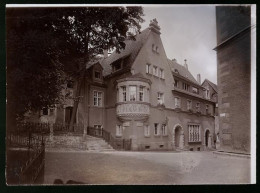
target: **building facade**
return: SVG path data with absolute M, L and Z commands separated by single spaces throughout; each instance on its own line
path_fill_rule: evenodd
M 171 60 L 167 58 L 160 36 L 162 34 L 155 18 L 150 24 L 149 27 L 136 36 L 136 41 L 126 40 L 126 48 L 119 53 L 113 53 L 109 56 L 105 55 L 101 60 L 87 65 L 87 75 L 82 87 L 79 99 L 79 104 L 76 119 L 76 123 L 82 124 L 86 127 L 89 126 L 102 129 L 108 131 L 117 138 L 132 139 L 132 150 L 171 150 L 184 149 L 194 151 L 199 151 L 214 148 L 213 134 L 215 133 L 215 125 L 214 121 L 216 98 L 217 91 L 200 83 L 200 74 L 197 81 L 188 70 L 188 64 L 180 65 L 175 59 Z M 72 86 L 68 86 L 63 93 L 71 97 L 66 103 L 55 108 L 56 122 L 69 122 L 72 111 L 74 94 Z
M 217 37 L 217 46 L 215 49 L 217 52 L 218 94 L 219 117 L 220 139 L 220 149 L 224 151 L 242 153 L 250 153 L 250 99 L 251 95 L 250 91 L 251 87 L 251 28 L 251 15 L 250 6 L 217 6 L 216 9 Z

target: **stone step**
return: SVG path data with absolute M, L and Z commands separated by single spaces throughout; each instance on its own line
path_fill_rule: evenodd
M 81 134 L 81 136 L 75 135 L 68 135 L 62 134 L 60 135 L 55 135 L 51 137 L 49 136 L 45 136 L 45 144 L 46 148 L 51 149 L 51 148 L 56 149 L 78 149 L 82 150 L 101 151 L 112 151 L 114 150 L 105 140 L 91 136 L 85 135 L 84 138 Z

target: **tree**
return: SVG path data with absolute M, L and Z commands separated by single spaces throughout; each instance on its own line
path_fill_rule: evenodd
M 135 35 L 140 32 L 140 22 L 145 21 L 142 19 L 143 13 L 143 9 L 140 7 L 89 7 L 87 8 L 81 8 L 77 9 L 71 8 L 61 10 L 62 12 L 52 25 L 55 32 L 62 35 L 67 40 L 68 46 L 66 46 L 67 53 L 81 59 L 77 64 L 76 75 L 78 75 L 76 93 L 76 99 L 79 98 L 81 86 L 86 74 L 85 65 L 92 60 L 96 55 L 100 54 L 105 50 L 115 48 L 117 52 L 125 48 L 125 39 L 128 38 L 134 40 Z M 79 100 L 75 100 L 73 106 L 72 117 L 70 121 L 70 130 L 72 127 L 76 116 Z
M 7 109 L 7 117 L 11 120 L 18 118 L 23 118 L 24 113 L 30 110 L 40 110 L 45 107 L 58 103 L 63 81 L 64 74 L 75 77 L 77 81 L 76 98 L 79 97 L 82 81 L 85 77 L 85 65 L 92 60 L 99 54 L 108 49 L 114 49 L 118 52 L 126 47 L 124 41 L 127 38 L 133 39 L 136 34 L 140 32 L 140 22 L 143 22 L 143 9 L 139 7 L 81 7 L 79 8 L 61 8 L 7 9 Z M 71 122 L 71 127 L 74 120 L 78 105 L 77 99 L 74 104 Z
M 53 58 L 55 49 L 54 48 L 55 44 L 53 42 L 54 38 L 51 32 L 51 30 L 46 28 L 45 25 L 49 20 L 49 18 L 46 10 L 13 9 L 9 8 L 6 13 L 7 29 L 7 123 L 9 128 L 14 127 L 16 122 L 16 121 L 23 120 L 25 112 L 41 110 L 43 107 L 47 107 L 52 105 L 58 103 L 59 99 L 63 76 L 62 75 L 64 67 Z M 58 42 L 57 38 L 54 42 Z M 52 49 L 52 54 L 50 54 Z

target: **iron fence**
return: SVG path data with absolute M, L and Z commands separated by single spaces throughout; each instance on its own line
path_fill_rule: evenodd
M 79 134 L 83 134 L 84 132 L 84 125 L 82 124 L 72 124 L 74 125 L 70 128 L 68 123 L 54 123 L 53 126 L 53 131 L 54 133 L 65 132 L 65 133 L 70 132 Z
M 35 135 L 31 132 L 27 132 L 26 135 L 23 131 L 20 136 L 18 131 L 14 132 L 7 133 L 6 143 L 7 147 L 7 184 L 33 184 L 36 180 L 41 172 L 44 170 L 45 156 L 45 146 L 43 136 L 39 136 Z M 18 148 L 20 149 L 13 149 Z
M 23 123 L 19 123 L 17 126 L 17 127 L 16 131 L 21 132 L 19 133 L 26 132 L 39 133 L 46 134 L 50 133 L 50 125 L 49 123 L 45 123 L 29 122 L 25 122 Z

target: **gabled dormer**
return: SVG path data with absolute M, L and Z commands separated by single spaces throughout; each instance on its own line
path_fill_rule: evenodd
M 217 102 L 218 93 L 217 89 L 217 85 L 216 85 L 207 79 L 205 79 L 201 86 L 204 88 L 204 97 L 207 99 L 212 100 L 216 102 Z
M 92 63 L 88 65 L 87 66 L 87 70 L 88 70 L 90 75 L 91 75 L 93 83 L 94 82 L 98 82 L 102 83 L 103 81 L 103 68 L 99 62 L 98 61 L 93 63 Z

